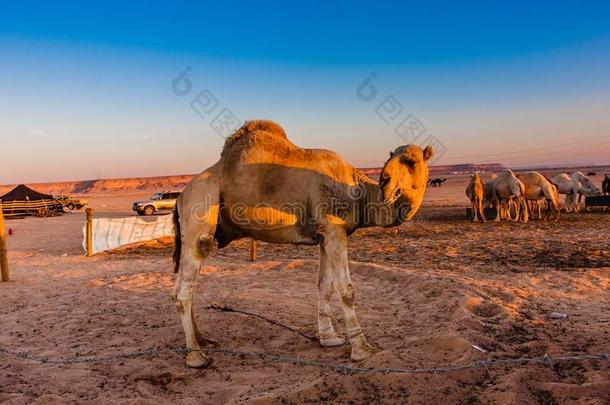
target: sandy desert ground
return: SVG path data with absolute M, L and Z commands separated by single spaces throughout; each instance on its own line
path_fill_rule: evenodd
M 505 365 L 434 374 L 343 374 L 333 370 L 216 353 L 213 368 L 197 371 L 184 366 L 184 354 L 162 350 L 184 346 L 184 335 L 170 294 L 172 283 L 171 244 L 163 241 L 84 258 L 82 240 L 83 212 L 45 219 L 31 218 L 6 222 L 14 234 L 8 238 L 12 281 L 0 284 L 0 348 L 45 358 L 104 357 L 156 348 L 162 353 L 65 365 L 35 362 L 0 351 L 0 403 L 115 403 L 119 404 L 196 403 L 545 403 L 607 404 L 610 400 L 610 361 L 594 360 Z M 472 224 L 464 219 L 466 176 L 451 176 L 442 188 L 429 188 L 423 208 L 413 221 L 396 229 L 363 229 L 350 237 L 350 268 L 358 290 L 357 309 L 366 336 L 382 351 L 358 365 L 365 367 L 421 368 L 459 365 L 489 359 L 610 353 L 610 213 L 564 214 L 559 222 L 502 223 Z M 288 325 L 308 335 L 316 335 L 316 294 L 317 248 L 259 244 L 257 262 L 248 262 L 248 241 L 240 241 L 212 254 L 202 267 L 195 295 L 195 310 L 204 333 L 217 340 L 222 348 L 253 351 L 338 364 L 350 364 L 348 346 L 327 349 L 292 331 L 251 316 L 205 309 L 211 305 L 225 305 L 256 313 Z M 131 202 L 143 195 L 92 196 L 88 196 L 98 216 L 127 216 Z M 553 311 L 569 314 L 569 319 L 550 319 Z M 340 308 L 335 308 L 338 330 L 343 330 Z

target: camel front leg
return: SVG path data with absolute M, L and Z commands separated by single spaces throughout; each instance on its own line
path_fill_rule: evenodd
M 334 284 L 333 286 L 332 275 L 328 256 L 323 245 L 320 245 L 320 256 L 318 278 L 318 288 L 319 292 L 318 299 L 318 337 L 321 345 L 327 347 L 332 347 L 342 345 L 346 342 L 344 338 L 338 336 L 333 326 L 330 300 L 333 294 Z
M 476 201 L 477 200 L 473 199 L 471 201 L 471 209 L 473 213 L 472 223 L 473 222 L 478 222 L 478 210 L 477 206 Z
M 355 361 L 359 361 L 367 358 L 378 351 L 370 345 L 369 345 L 363 333 L 355 312 L 355 303 L 356 291 L 350 277 L 348 264 L 347 251 L 347 236 L 344 230 L 338 226 L 331 225 L 324 234 L 324 248 L 328 256 L 328 264 L 331 269 L 333 282 L 340 297 L 340 303 L 344 314 L 346 325 L 346 332 L 352 348 L 351 353 L 351 359 Z

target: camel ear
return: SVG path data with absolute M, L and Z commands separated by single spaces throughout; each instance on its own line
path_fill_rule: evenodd
M 433 151 L 431 146 L 426 146 L 423 152 L 424 161 L 428 161 L 432 156 L 433 155 Z
M 390 158 L 393 157 L 394 153 L 395 152 L 391 151 L 390 150 L 389 155 Z

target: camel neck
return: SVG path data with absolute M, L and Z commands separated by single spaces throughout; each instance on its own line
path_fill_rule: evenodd
M 386 204 L 381 190 L 377 182 L 372 181 L 367 177 L 362 177 L 359 182 L 359 189 L 362 190 L 361 196 L 358 201 L 358 221 L 357 228 L 364 228 L 377 226 L 386 227 L 396 224 L 397 210 L 395 206 Z

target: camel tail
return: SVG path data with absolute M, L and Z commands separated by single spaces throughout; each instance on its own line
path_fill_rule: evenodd
M 177 206 L 173 209 L 173 220 L 175 237 L 175 246 L 173 255 L 174 269 L 174 273 L 178 273 L 180 265 L 181 249 L 181 234 L 179 218 L 179 214 Z

